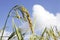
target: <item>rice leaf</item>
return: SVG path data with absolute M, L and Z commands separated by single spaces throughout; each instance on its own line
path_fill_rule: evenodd
M 9 39 L 13 38 L 13 36 L 17 33 L 13 32 L 12 32 L 10 36 L 9 35 L 8 40 L 11 40 Z
M 14 22 L 14 21 L 13 19 L 14 26 L 16 33 L 18 40 L 23 40 L 23 38 L 21 32 L 20 30 L 19 32 L 19 30 Z

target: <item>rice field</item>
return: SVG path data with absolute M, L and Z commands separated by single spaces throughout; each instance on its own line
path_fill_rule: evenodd
M 8 36 L 7 40 L 14 40 L 14 39 L 17 40 L 27 40 L 27 39 L 24 39 L 24 34 L 25 36 L 27 31 L 22 34 L 22 32 L 21 28 L 17 27 L 17 26 L 14 19 L 17 18 L 15 19 L 21 20 L 19 19 L 26 21 L 24 22 L 28 22 L 29 26 L 29 28 L 31 31 L 31 32 L 30 36 L 28 36 L 28 40 L 56 40 L 60 40 L 60 30 L 59 32 L 56 26 L 55 29 L 57 30 L 53 30 L 52 26 L 50 29 L 46 28 L 44 30 L 42 34 L 40 35 L 35 34 L 34 30 L 35 32 L 34 28 L 35 24 L 36 23 L 32 24 L 32 21 L 29 14 L 28 10 L 23 6 L 15 5 L 17 6 L 12 7 L 12 8 L 9 12 L 5 22 L 4 26 L 2 30 L 0 30 L 0 32 L 2 32 L 0 39 L 1 40 L 3 40 L 4 35 L 3 37 L 4 31 L 6 28 L 7 22 L 10 16 L 11 17 L 12 17 L 12 25 L 13 31 L 10 36 Z M 12 16 L 12 14 L 14 13 L 10 13 L 14 10 L 15 14 L 14 12 L 15 15 Z M 21 12 L 22 16 L 20 16 L 18 10 Z M 15 38 L 16 38 L 17 39 L 15 39 Z

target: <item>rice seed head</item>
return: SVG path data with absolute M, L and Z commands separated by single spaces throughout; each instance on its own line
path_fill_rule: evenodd
M 32 23 L 29 13 L 25 7 L 23 6 L 20 7 L 22 12 L 27 15 L 23 15 L 26 16 L 27 19 L 31 30 L 33 34 Z

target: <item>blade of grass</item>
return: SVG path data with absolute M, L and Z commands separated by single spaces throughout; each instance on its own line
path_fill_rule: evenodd
M 14 31 L 8 38 L 8 40 L 10 40 L 16 33 Z
M 39 40 L 44 40 L 44 37 L 43 37 L 46 31 L 46 28 L 45 28 Z
M 9 12 L 6 20 L 4 25 L 2 33 L 1 38 L 0 40 L 2 40 L 3 34 L 4 34 L 4 30 L 5 30 L 8 19 L 10 17 L 10 13 L 13 9 L 17 7 L 19 5 L 17 5 L 13 7 Z
M 12 21 L 14 25 L 15 26 L 13 26 L 16 32 L 16 33 L 18 40 L 23 40 L 23 38 L 21 32 L 20 30 L 19 32 L 19 30 L 14 22 L 14 18 Z

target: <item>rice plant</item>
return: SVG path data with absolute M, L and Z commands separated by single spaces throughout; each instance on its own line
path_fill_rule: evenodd
M 52 40 L 58 40 L 58 38 L 60 38 L 60 32 L 58 30 L 56 26 L 56 33 L 58 34 L 56 35 L 55 32 L 54 32 L 55 30 L 54 31 L 52 27 L 50 29 L 46 28 L 44 30 L 42 34 L 38 36 L 37 34 L 35 34 L 35 32 L 34 33 L 35 30 L 34 27 L 35 27 L 35 20 L 34 20 L 34 24 L 32 24 L 32 20 L 31 20 L 28 10 L 24 6 L 19 6 L 19 5 L 14 6 L 9 12 L 3 28 L 0 32 L 2 31 L 2 34 L 0 38 L 0 40 L 2 40 L 3 38 L 4 31 L 6 29 L 7 22 L 10 16 L 11 17 L 12 16 L 13 19 L 12 19 L 12 28 L 13 28 L 13 31 L 11 34 L 8 38 L 7 40 L 14 40 L 12 39 L 16 34 L 17 40 L 24 40 L 24 35 L 26 34 L 27 31 L 26 32 L 22 34 L 22 31 L 21 28 L 17 27 L 16 23 L 15 23 L 14 19 L 17 18 L 19 20 L 21 19 L 21 20 L 24 20 L 25 22 L 28 22 L 29 25 L 29 27 L 31 31 L 31 35 L 30 35 L 28 40 L 49 40 L 52 39 Z M 11 13 L 13 9 L 15 11 L 15 15 L 12 16 L 13 13 Z M 21 12 L 22 16 L 19 15 L 18 10 Z M 58 36 L 57 36 L 58 35 Z

